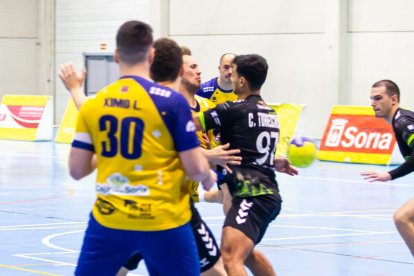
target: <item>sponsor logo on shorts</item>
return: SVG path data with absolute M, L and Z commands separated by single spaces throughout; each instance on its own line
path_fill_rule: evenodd
M 238 217 L 237 215 L 236 220 L 238 224 L 242 224 L 245 223 L 248 215 L 248 210 L 253 206 L 253 202 L 247 202 L 245 198 L 240 205 L 240 208 L 238 212 Z
M 208 232 L 204 225 L 205 224 L 201 224 L 197 231 L 199 234 L 201 238 L 204 243 L 205 247 L 207 250 L 210 256 L 216 256 L 217 254 L 217 249 L 215 245 L 212 237 L 210 237 L 209 230 Z M 200 263 L 200 265 L 202 268 L 201 264 L 201 260 Z

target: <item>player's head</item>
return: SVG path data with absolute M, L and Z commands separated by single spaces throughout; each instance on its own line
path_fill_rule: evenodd
M 192 55 L 191 57 L 191 51 L 186 47 L 182 47 L 183 59 L 183 74 L 181 82 L 180 90 L 183 89 L 191 93 L 196 93 L 200 87 L 201 83 L 201 71 L 200 71 L 198 63 L 196 61 Z
M 219 79 L 220 77 L 222 83 L 229 84 L 231 84 L 231 78 L 230 80 L 231 74 L 231 68 L 232 62 L 235 56 L 235 54 L 230 53 L 226 53 L 221 56 L 219 65 L 218 70 L 219 68 Z
M 152 61 L 151 51 L 153 42 L 152 29 L 148 24 L 138 21 L 127 21 L 120 27 L 117 33 L 116 38 L 116 45 L 117 49 L 115 53 L 115 60 L 127 65 L 133 65 L 141 63 L 147 60 Z
M 399 88 L 396 83 L 390 80 L 380 80 L 373 84 L 370 97 L 371 101 L 371 106 L 373 107 L 376 117 L 388 119 L 392 119 L 394 112 L 399 106 L 400 96 L 400 92 Z
M 247 55 L 239 55 L 233 58 L 231 79 L 233 84 L 234 92 L 239 95 L 244 91 L 251 92 L 256 92 L 260 91 L 261 87 L 265 81 L 267 76 L 268 66 L 267 62 L 262 56 L 255 54 L 251 54 Z
M 155 49 L 153 62 L 151 65 L 150 70 L 151 78 L 156 82 L 165 82 L 170 81 L 172 82 L 176 80 L 179 74 L 182 67 L 183 61 L 183 57 L 180 48 L 175 41 L 167 38 L 160 38 L 154 42 L 153 48 Z

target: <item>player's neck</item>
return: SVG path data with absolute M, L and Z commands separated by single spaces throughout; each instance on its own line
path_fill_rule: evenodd
M 177 79 L 174 81 L 168 81 L 162 82 L 162 81 L 157 82 L 158 84 L 169 88 L 175 91 L 178 91 L 179 87 L 179 85 L 180 81 Z
M 233 89 L 231 81 L 230 83 L 227 83 L 223 82 L 221 78 L 219 76 L 217 79 L 218 86 L 222 89 L 225 90 L 229 90 Z
M 190 107 L 195 108 L 197 105 L 197 103 L 195 99 L 195 93 L 193 93 L 189 91 L 186 89 L 181 89 L 180 92 L 184 97 L 187 101 L 190 106 Z
M 388 118 L 386 118 L 386 121 L 391 124 L 395 115 L 395 114 L 397 111 L 399 107 L 399 105 L 397 105 L 393 106 L 393 107 Z
M 150 65 L 146 63 L 142 63 L 135 65 L 129 65 L 120 63 L 120 75 L 121 77 L 126 76 L 138 76 L 146 79 L 150 79 Z
M 242 91 L 238 93 L 237 92 L 238 98 L 239 100 L 243 100 L 250 96 L 260 96 L 260 90 L 255 91 L 245 90 L 247 91 Z

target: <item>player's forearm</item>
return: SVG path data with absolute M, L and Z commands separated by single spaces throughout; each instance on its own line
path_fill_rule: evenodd
M 72 98 L 78 110 L 87 100 L 87 96 L 85 95 L 80 87 L 76 88 L 72 88 L 70 91 Z
M 390 175 L 391 176 L 391 180 L 404 176 L 414 171 L 414 155 L 411 155 L 405 162 L 395 169 L 388 172 Z

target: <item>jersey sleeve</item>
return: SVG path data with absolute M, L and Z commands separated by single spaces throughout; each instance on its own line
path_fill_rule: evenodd
M 406 144 L 410 147 L 412 152 L 414 151 L 414 119 L 413 119 L 409 117 L 403 117 L 400 122 L 402 133 L 402 137 Z
M 406 161 L 395 169 L 388 171 L 392 179 L 395 179 L 406 175 L 414 171 L 414 120 L 410 117 L 404 117 L 399 121 L 401 132 L 401 137 L 411 150 L 411 154 L 409 156 L 405 156 Z
M 90 151 L 95 152 L 95 150 L 91 137 L 91 135 L 88 129 L 87 125 L 85 121 L 84 112 L 81 111 L 85 109 L 84 105 L 83 107 L 78 114 L 76 127 L 74 139 L 72 143 L 72 147 L 78 148 Z
M 204 130 L 217 129 L 219 129 L 225 127 L 228 123 L 231 112 L 231 103 L 225 102 L 227 103 L 220 104 L 215 107 L 215 108 L 207 110 L 207 111 L 200 113 L 200 120 Z
M 192 117 L 191 111 L 188 104 L 182 95 L 176 94 L 176 96 L 171 99 L 174 104 L 174 114 L 170 121 L 171 127 L 168 128 L 172 136 L 175 146 L 176 150 L 179 152 L 187 150 L 194 148 L 199 147 L 200 144 L 197 138 L 196 133 L 196 128 L 194 123 Z

